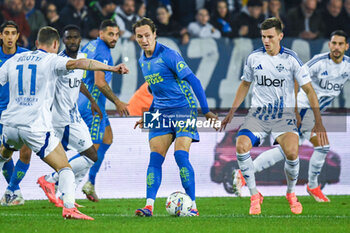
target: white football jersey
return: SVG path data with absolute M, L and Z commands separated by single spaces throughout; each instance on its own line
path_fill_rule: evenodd
M 295 53 L 292 50 L 282 47 L 280 51 L 277 55 L 273 56 L 268 55 L 263 47 L 252 52 L 248 57 L 244 68 L 243 75 L 241 79 L 252 83 L 252 101 L 250 113 L 255 117 L 263 120 L 276 119 L 281 118 L 284 113 L 290 113 L 294 114 L 295 101 L 294 86 L 294 79 L 296 79 L 300 86 L 302 86 L 310 82 L 311 80 L 306 68 L 302 68 L 302 63 Z
M 308 62 L 304 66 L 308 71 L 311 77 L 313 87 L 315 91 L 319 101 L 320 111 L 324 111 L 331 103 L 342 91 L 345 83 L 350 77 L 350 59 L 348 56 L 344 56 L 342 63 L 337 64 L 332 60 L 329 53 L 324 53 L 315 56 Z M 301 89 L 299 92 L 297 97 L 298 101 L 298 107 L 303 108 L 309 108 L 310 106 L 309 101 L 305 92 Z
M 63 127 L 72 123 L 80 122 L 81 118 L 78 108 L 77 102 L 84 73 L 84 70 L 78 69 L 70 70 L 64 77 L 57 80 L 54 101 L 52 110 L 53 116 L 53 125 L 56 129 L 56 127 Z M 84 58 L 86 57 L 84 53 L 79 52 L 77 55 L 77 59 Z M 58 55 L 64 57 L 68 57 L 68 55 L 63 51 Z
M 9 103 L 6 110 L 2 114 L 0 122 L 5 125 L 14 127 L 33 132 L 46 132 L 52 130 L 52 114 L 51 109 L 54 97 L 56 80 L 61 76 L 67 72 L 66 65 L 69 59 L 52 53 L 48 53 L 42 50 L 36 50 L 17 54 L 7 61 L 0 69 L 0 84 L 3 85 L 9 81 Z

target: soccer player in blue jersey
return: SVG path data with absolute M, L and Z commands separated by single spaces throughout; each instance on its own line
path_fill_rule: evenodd
M 24 204 L 24 200 L 22 195 L 20 191 L 19 184 L 23 178 L 29 166 L 31 151 L 28 147 L 24 145 L 20 151 L 21 157 L 17 162 L 14 169 L 14 163 L 12 159 L 4 164 L 2 171 L 5 178 L 9 185 L 7 190 L 1 200 L 1 205 L 9 206 L 12 205 L 20 205 Z M 16 44 L 20 34 L 18 26 L 15 22 L 11 21 L 5 21 L 0 27 L 0 38 L 2 42 L 0 49 L 0 67 L 9 59 L 16 54 L 28 51 L 27 49 L 20 47 Z M 6 109 L 9 101 L 9 85 L 8 83 L 3 86 L 0 85 L 0 118 L 2 112 Z M 2 125 L 0 125 L 0 133 L 2 130 Z
M 295 186 L 297 181 L 299 170 L 298 145 L 299 139 L 296 125 L 294 84 L 296 80 L 304 91 L 312 107 L 315 118 L 315 122 L 312 132 L 316 133 L 321 146 L 329 144 L 324 126 L 323 126 L 316 94 L 311 84 L 311 79 L 309 74 L 298 57 L 292 50 L 283 47 L 279 44 L 283 37 L 282 24 L 280 20 L 276 18 L 268 18 L 261 25 L 261 35 L 263 47 L 254 51 L 248 56 L 244 69 L 241 83 L 237 91 L 232 107 L 222 123 L 222 130 L 232 119 L 235 112 L 245 98 L 251 85 L 253 86 L 252 104 L 244 123 L 237 134 L 236 147 L 237 162 L 246 181 L 251 195 L 251 202 L 249 214 L 253 215 L 257 215 L 261 213 L 261 205 L 263 201 L 263 197 L 256 188 L 253 162 L 250 156 L 250 151 L 253 146 L 257 146 L 262 139 L 271 133 L 275 141 L 280 145 L 281 151 L 286 159 L 284 169 L 287 181 L 287 192 L 286 196 L 293 214 L 302 214 L 302 206 L 295 194 Z
M 179 53 L 163 45 L 156 41 L 156 29 L 153 21 L 147 18 L 142 18 L 133 25 L 133 31 L 136 37 L 136 40 L 144 52 L 139 61 L 144 76 L 152 91 L 154 98 L 151 106 L 149 110 L 151 112 L 157 110 L 156 114 L 163 120 L 171 122 L 170 116 L 178 114 L 180 118 L 191 119 L 196 119 L 197 113 L 197 105 L 190 87 L 192 88 L 200 103 L 202 111 L 206 118 L 215 121 L 218 117 L 211 112 L 210 113 L 205 94 L 200 82 L 187 65 Z M 191 142 L 199 142 L 199 136 L 196 128 L 188 127 L 183 127 L 177 125 L 169 128 L 150 129 L 149 136 L 149 142 L 151 151 L 147 174 L 147 198 L 145 207 L 136 210 L 135 214 L 138 216 L 152 216 L 154 203 L 156 195 L 161 183 L 162 171 L 162 165 L 165 159 L 166 154 L 171 144 L 175 139 L 175 159 L 180 171 L 180 176 L 182 184 L 187 194 L 191 197 L 193 204 L 189 216 L 199 216 L 195 200 L 195 180 L 194 171 L 189 160 L 189 153 Z M 142 119 L 135 123 L 135 128 L 139 125 L 140 128 L 144 127 Z
M 91 167 L 89 174 L 89 180 L 84 185 L 82 190 L 90 201 L 97 201 L 99 200 L 94 188 L 96 176 L 100 168 L 106 153 L 113 141 L 113 136 L 112 131 L 105 108 L 106 98 L 115 104 L 117 111 L 121 116 L 128 115 L 127 104 L 118 99 L 109 86 L 112 76 L 112 72 L 92 71 L 87 71 L 83 81 L 91 94 L 98 104 L 103 114 L 103 117 L 97 115 L 93 116 L 91 113 L 91 107 L 89 99 L 85 95 L 80 94 L 78 102 L 80 114 L 89 128 L 93 143 L 97 150 L 98 158 L 97 162 Z M 110 49 L 115 47 L 116 44 L 119 37 L 119 27 L 113 20 L 105 20 L 100 24 L 99 38 L 90 42 L 82 48 L 82 52 L 87 54 L 87 58 L 96 60 L 109 65 L 113 65 L 113 62 Z M 72 159 L 80 157 L 78 155 Z

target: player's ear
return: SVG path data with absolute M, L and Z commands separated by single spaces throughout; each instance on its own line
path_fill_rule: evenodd
M 36 49 L 37 47 L 38 49 L 39 44 L 37 39 L 35 42 Z
M 18 32 L 16 37 L 16 41 L 17 41 L 20 35 L 20 33 Z
M 349 43 L 346 43 L 346 47 L 345 51 L 347 51 L 349 48 Z

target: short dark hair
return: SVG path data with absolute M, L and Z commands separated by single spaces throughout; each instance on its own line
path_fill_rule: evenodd
M 76 26 L 78 25 L 71 24 L 69 24 L 65 26 L 62 31 L 62 36 L 63 36 L 65 32 L 70 30 L 74 30 L 80 33 L 81 31 L 80 27 Z
M 269 18 L 263 21 L 260 28 L 262 30 L 267 30 L 271 28 L 275 28 L 277 32 L 282 32 L 283 26 L 282 28 L 282 23 L 278 18 L 274 17 L 270 18 Z
M 101 30 L 101 31 L 106 29 L 108 27 L 117 27 L 119 28 L 118 24 L 113 20 L 109 19 L 105 20 L 104 20 L 101 22 L 99 30 Z
M 0 29 L 0 33 L 4 33 L 3 32 L 6 27 L 12 27 L 16 29 L 18 34 L 19 30 L 19 27 L 18 26 L 14 21 L 10 20 L 8 21 L 6 21 L 1 24 Z
M 37 39 L 39 44 L 50 45 L 52 45 L 53 42 L 57 40 L 58 42 L 60 39 L 60 37 L 58 31 L 54 28 L 49 26 L 45 26 L 41 28 L 40 29 L 38 33 Z
M 332 32 L 330 36 L 330 40 L 333 36 L 337 35 L 335 36 L 340 36 L 345 37 L 345 40 L 347 44 L 348 42 L 348 35 L 345 31 L 341 30 L 336 30 Z
M 249 0 L 247 4 L 247 7 L 253 7 L 257 6 L 262 7 L 263 5 L 262 1 L 260 0 Z
M 149 18 L 143 17 L 143 18 L 139 20 L 134 24 L 133 23 L 132 29 L 134 34 L 136 33 L 135 31 L 137 27 L 142 27 L 140 26 L 148 25 L 151 29 L 151 30 L 153 34 L 156 30 L 156 26 L 153 21 Z

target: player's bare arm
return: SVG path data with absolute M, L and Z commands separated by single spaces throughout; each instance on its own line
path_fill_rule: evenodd
M 295 79 L 294 81 L 294 85 L 295 101 L 295 114 L 297 122 L 296 123 L 297 127 L 299 128 L 301 124 L 301 118 L 298 108 L 297 100 L 297 96 L 299 91 L 299 86 L 297 81 Z
M 226 125 L 232 121 L 234 114 L 237 109 L 241 104 L 245 98 L 249 91 L 249 90 L 251 83 L 243 80 L 238 88 L 233 104 L 229 112 L 223 121 L 222 120 L 220 131 L 224 130 L 226 129 Z
M 322 146 L 327 145 L 329 144 L 327 134 L 322 122 L 317 96 L 310 82 L 302 86 L 302 88 L 305 92 L 306 93 L 310 103 L 310 105 L 313 111 L 315 120 L 315 125 L 313 129 L 312 128 L 312 133 L 316 133 L 318 141 L 321 147 Z
M 107 71 L 114 72 L 120 74 L 127 74 L 129 71 L 127 67 L 123 64 L 120 64 L 116 66 L 110 66 L 95 60 L 83 58 L 75 60 L 69 60 L 66 65 L 67 69 L 80 69 L 98 71 Z
M 86 96 L 89 100 L 91 104 L 91 110 L 93 115 L 95 115 L 95 112 L 97 112 L 97 114 L 101 117 L 99 118 L 103 118 L 103 115 L 98 105 L 95 100 L 91 95 L 87 88 L 86 87 L 84 83 L 83 82 L 80 86 L 80 92 Z
M 119 100 L 119 99 L 114 93 L 108 84 L 105 80 L 105 76 L 104 72 L 100 71 L 96 71 L 95 74 L 95 84 L 104 95 L 107 99 L 108 99 L 113 103 L 114 103 L 117 109 L 118 113 L 122 116 L 128 116 L 129 114 L 127 107 L 127 103 L 125 103 Z

